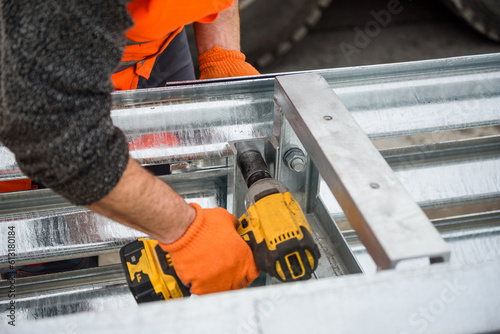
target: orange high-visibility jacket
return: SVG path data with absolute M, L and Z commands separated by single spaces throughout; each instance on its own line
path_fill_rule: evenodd
M 116 73 L 112 75 L 112 80 L 116 90 L 136 89 L 140 75 L 148 80 L 157 56 L 161 54 L 174 37 L 183 29 L 184 25 L 194 22 L 209 23 L 215 21 L 219 12 L 230 7 L 234 0 L 135 0 L 129 3 L 127 7 L 134 21 L 134 26 L 126 32 L 127 43 L 121 63 Z

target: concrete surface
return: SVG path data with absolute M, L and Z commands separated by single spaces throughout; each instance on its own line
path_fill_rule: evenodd
M 342 0 L 332 0 L 330 7 L 324 11 L 321 19 L 315 28 L 302 40 L 294 45 L 291 51 L 264 68 L 260 69 L 262 73 L 274 73 L 290 71 L 331 68 L 440 58 L 467 55 L 500 52 L 500 45 L 479 34 L 451 12 L 438 1 L 425 0 L 419 1 L 401 0 L 400 6 L 392 10 L 392 14 L 387 10 L 391 0 L 360 0 L 356 1 Z M 382 15 L 381 10 L 390 13 L 390 17 Z

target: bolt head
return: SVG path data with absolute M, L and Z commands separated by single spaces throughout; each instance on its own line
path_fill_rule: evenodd
M 295 148 L 291 148 L 285 153 L 284 158 L 285 161 L 288 167 L 292 170 L 296 172 L 301 172 L 305 169 L 306 165 L 306 158 L 304 154 L 301 149 Z
M 290 163 L 290 167 L 296 172 L 302 172 L 305 168 L 305 163 L 304 159 L 300 157 L 295 157 L 297 158 L 292 159 Z

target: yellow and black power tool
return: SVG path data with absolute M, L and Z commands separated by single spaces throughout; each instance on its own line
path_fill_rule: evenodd
M 319 250 L 313 239 L 311 229 L 300 206 L 285 186 L 279 181 L 272 178 L 266 165 L 259 151 L 254 147 L 245 143 L 236 144 L 238 165 L 249 189 L 245 201 L 247 212 L 241 216 L 238 232 L 251 248 L 253 253 L 256 264 L 259 269 L 280 280 L 286 282 L 309 279 L 316 269 L 320 255 Z
M 247 212 L 241 216 L 238 232 L 251 248 L 253 253 L 256 264 L 259 269 L 280 280 L 286 282 L 309 279 L 316 269 L 320 255 L 319 250 L 313 239 L 311 229 L 299 205 L 285 186 L 276 179 L 271 178 L 269 171 L 259 151 L 249 144 L 237 144 L 237 162 L 246 183 L 249 188 L 245 202 Z M 121 259 L 129 287 L 138 303 L 189 296 L 190 292 L 182 283 L 176 274 L 169 255 L 160 248 L 157 241 L 144 239 L 139 239 L 123 247 L 120 252 Z

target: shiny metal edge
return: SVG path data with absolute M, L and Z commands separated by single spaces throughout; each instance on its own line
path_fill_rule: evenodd
M 362 268 L 350 248 L 344 236 L 334 221 L 329 214 L 320 197 L 316 197 L 316 202 L 314 206 L 314 216 L 315 216 L 319 226 L 312 226 L 313 231 L 318 235 L 318 238 L 322 238 L 325 240 L 322 244 L 320 241 L 320 248 L 323 243 L 328 245 L 322 247 L 331 248 L 333 249 L 324 252 L 327 253 L 327 260 L 334 263 L 340 262 L 342 264 L 343 272 L 346 274 L 350 274 L 363 273 Z M 336 267 L 333 263 L 331 266 Z M 333 255 L 328 255 L 329 252 Z
M 39 293 L 43 291 L 55 291 L 66 288 L 104 283 L 111 284 L 126 284 L 125 275 L 121 264 L 116 264 L 107 266 L 50 274 L 24 278 L 19 278 L 15 280 L 15 285 L 16 295 L 20 297 L 27 294 L 34 293 Z M 11 280 L 0 280 L 0 298 L 7 298 L 11 287 Z
M 362 333 L 374 332 L 395 333 L 464 333 L 495 332 L 500 330 L 500 319 L 497 312 L 500 307 L 500 291 L 497 287 L 497 279 L 500 275 L 500 261 L 493 261 L 464 267 L 445 264 L 431 266 L 422 270 L 396 271 L 391 270 L 372 275 L 353 275 L 229 292 L 184 300 L 153 303 L 137 307 L 124 307 L 118 310 L 112 308 L 102 312 L 81 313 L 64 317 L 40 320 L 35 323 L 31 321 L 20 322 L 14 327 L 5 327 L 5 333 L 31 333 L 34 325 L 40 331 L 46 333 L 58 332 L 68 326 L 80 333 L 101 333 L 163 331 L 167 323 L 169 331 L 180 333 L 273 333 L 280 332 L 303 333 L 313 329 L 319 333 L 331 333 L 333 323 L 337 332 Z

